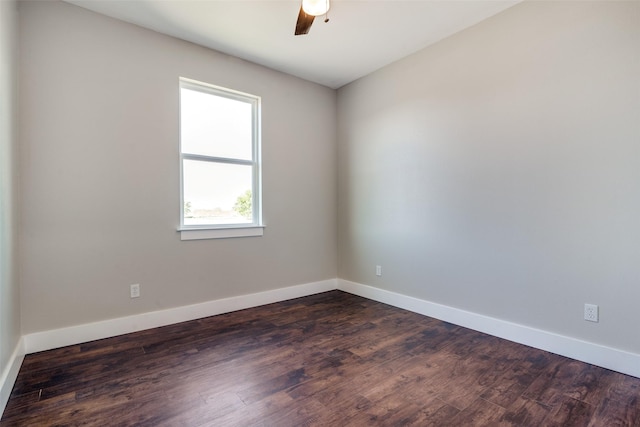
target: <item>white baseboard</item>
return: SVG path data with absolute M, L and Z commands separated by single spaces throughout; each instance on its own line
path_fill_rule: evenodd
M 640 378 L 640 355 L 593 343 L 470 312 L 385 290 L 341 279 L 328 280 L 217 300 L 191 305 L 64 328 L 34 333 L 23 336 L 20 346 L 20 351 L 16 350 L 14 363 L 5 370 L 2 379 L 2 396 L 4 400 L 5 385 L 9 384 L 9 393 L 14 380 L 24 355 L 31 353 L 80 343 L 225 313 L 337 289 L 495 336 Z
M 16 380 L 25 355 L 23 338 L 20 338 L 7 364 L 0 377 L 0 415 L 3 413 L 10 396 L 14 384 Z
M 27 354 L 129 333 L 230 312 L 333 290 L 337 289 L 337 278 L 323 281 L 310 283 L 250 294 L 168 309 L 63 328 L 33 333 L 23 336 L 24 342 L 24 349 Z
M 640 354 L 632 353 L 529 327 L 435 303 L 393 292 L 349 281 L 338 279 L 338 289 L 347 292 L 441 320 L 515 342 L 623 373 L 629 375 L 640 378 Z

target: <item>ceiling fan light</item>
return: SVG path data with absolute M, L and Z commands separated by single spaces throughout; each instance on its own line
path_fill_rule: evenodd
M 323 15 L 327 13 L 330 7 L 330 0 L 302 0 L 302 8 L 306 14 L 314 16 L 318 16 Z

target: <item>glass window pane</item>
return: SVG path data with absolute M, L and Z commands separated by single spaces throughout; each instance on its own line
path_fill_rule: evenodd
M 212 94 L 189 89 L 181 88 L 181 145 L 183 153 L 248 160 L 252 160 L 252 105 L 247 102 L 243 102 Z
M 225 224 L 249 224 L 253 223 L 251 205 L 252 167 L 247 165 L 238 165 L 189 160 L 183 160 L 184 225 Z

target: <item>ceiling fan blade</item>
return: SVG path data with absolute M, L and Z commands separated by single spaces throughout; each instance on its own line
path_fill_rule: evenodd
M 308 33 L 312 24 L 314 20 L 315 16 L 305 13 L 301 6 L 296 24 L 295 35 L 303 35 Z

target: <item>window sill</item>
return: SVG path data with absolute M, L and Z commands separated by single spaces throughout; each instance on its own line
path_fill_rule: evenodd
M 215 239 L 250 237 L 256 237 L 263 236 L 265 226 L 249 226 L 245 227 L 213 228 L 179 228 L 178 231 L 180 232 L 181 240 L 192 240 Z

